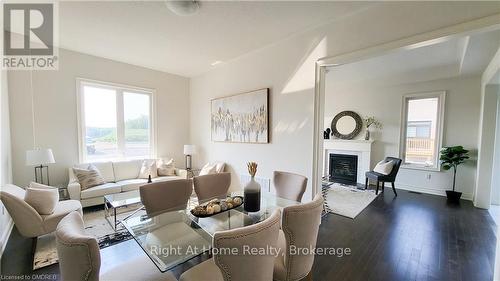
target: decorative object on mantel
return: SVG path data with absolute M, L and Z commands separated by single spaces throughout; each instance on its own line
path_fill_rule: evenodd
M 324 139 L 330 139 L 331 130 L 332 129 L 328 128 L 324 131 Z
M 444 170 L 449 170 L 453 167 L 453 190 L 446 190 L 447 197 L 449 202 L 455 203 L 459 203 L 461 198 L 462 192 L 456 192 L 455 189 L 456 173 L 458 165 L 464 163 L 469 158 L 469 151 L 464 149 L 463 146 L 453 146 L 449 147 L 445 147 L 441 149 L 440 153 L 440 157 L 441 165 Z
M 365 124 L 366 130 L 365 136 L 365 140 L 370 140 L 370 132 L 369 128 L 372 126 L 373 126 L 377 129 L 382 129 L 383 127 L 382 123 L 376 119 L 375 118 L 374 116 L 368 116 L 370 117 L 365 117 L 363 120 Z
M 332 121 L 331 126 L 332 134 L 337 138 L 341 139 L 350 140 L 356 137 L 360 133 L 362 125 L 362 120 L 360 116 L 356 113 L 352 111 L 342 111 L 335 116 Z
M 254 143 L 269 143 L 268 128 L 269 119 L 268 108 L 269 88 L 258 90 L 226 97 L 211 100 L 211 135 L 212 141 L 221 142 Z
M 260 184 L 255 181 L 255 177 L 257 170 L 257 163 L 253 162 L 247 163 L 248 171 L 251 177 L 250 181 L 244 188 L 244 210 L 248 212 L 256 212 L 260 210 L 261 188 Z

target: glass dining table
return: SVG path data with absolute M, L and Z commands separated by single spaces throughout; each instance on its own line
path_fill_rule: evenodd
M 196 197 L 191 197 L 188 202 L 187 207 L 182 209 L 149 216 L 144 212 L 136 214 L 122 221 L 123 225 L 151 260 L 161 272 L 165 272 L 211 249 L 213 236 L 218 231 L 229 230 L 254 224 L 262 221 L 269 217 L 276 209 L 281 209 L 285 207 L 301 204 L 295 201 L 284 199 L 270 193 L 261 193 L 261 210 L 257 212 L 245 212 L 244 204 L 238 207 L 209 217 L 201 218 L 192 215 L 190 210 L 199 204 Z M 230 196 L 241 196 L 241 193 L 234 193 Z

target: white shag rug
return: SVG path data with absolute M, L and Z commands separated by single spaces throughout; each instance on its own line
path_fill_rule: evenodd
M 343 185 L 336 183 L 334 183 L 329 186 L 323 188 L 323 194 L 325 201 L 325 209 L 329 212 L 344 216 L 353 219 L 367 207 L 377 196 L 373 190 L 362 190 L 358 189 L 354 186 Z
M 104 217 L 104 210 L 100 210 L 84 210 L 83 216 L 86 234 L 87 233 L 94 236 L 98 241 L 101 249 L 114 244 L 125 241 L 132 238 L 120 223 L 115 231 Z M 53 264 L 58 263 L 55 235 L 53 232 L 49 234 L 38 237 L 36 248 L 33 261 L 33 270 L 45 267 Z M 127 207 L 119 208 L 117 216 L 119 220 L 123 219 L 130 214 L 130 212 L 137 209 L 142 205 L 136 204 Z M 112 217 L 110 219 L 112 222 Z

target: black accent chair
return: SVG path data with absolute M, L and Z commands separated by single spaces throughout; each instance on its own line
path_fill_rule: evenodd
M 391 182 L 393 191 L 396 197 L 398 195 L 397 194 L 394 183 L 398 172 L 402 162 L 402 159 L 397 158 L 393 157 L 386 157 L 385 160 L 386 162 L 391 161 L 394 163 L 393 168 L 390 174 L 386 175 L 376 172 L 372 171 L 366 172 L 365 190 L 366 189 L 368 188 L 368 183 L 369 179 L 374 180 L 377 182 L 376 189 L 376 194 L 378 194 L 380 182 L 382 183 L 382 192 L 384 192 L 385 182 Z

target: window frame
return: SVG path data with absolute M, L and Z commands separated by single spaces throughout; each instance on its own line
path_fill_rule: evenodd
M 403 161 L 400 168 L 407 169 L 412 169 L 432 171 L 441 171 L 441 166 L 439 160 L 440 155 L 439 154 L 441 148 L 442 148 L 444 128 L 445 105 L 446 91 L 434 91 L 430 92 L 424 92 L 407 94 L 403 95 L 402 100 L 400 131 L 400 136 L 399 153 L 400 157 Z M 412 163 L 405 162 L 407 131 L 408 103 L 409 100 L 427 99 L 425 98 L 438 98 L 438 110 L 436 123 L 436 140 L 434 144 L 434 149 L 436 153 L 433 166 L 428 166 Z
M 85 110 L 84 95 L 84 86 L 89 86 L 112 90 L 116 91 L 117 135 L 117 142 L 118 150 L 122 151 L 125 146 L 124 135 L 125 135 L 124 110 L 123 93 L 128 92 L 149 95 L 150 99 L 149 105 L 150 113 L 150 153 L 149 158 L 156 158 L 157 152 L 157 147 L 156 96 L 156 90 L 154 89 L 133 86 L 83 78 L 76 78 L 77 108 L 78 141 L 79 159 L 79 163 L 87 163 L 88 161 L 99 162 L 138 159 L 135 157 L 128 157 L 122 156 L 118 158 L 113 158 L 89 160 L 86 152 L 85 139 L 86 133 L 85 131 L 86 127 L 84 115 Z M 122 140 L 119 136 L 123 136 Z

